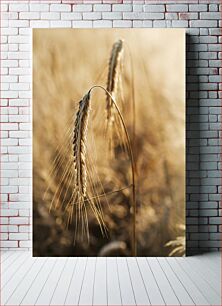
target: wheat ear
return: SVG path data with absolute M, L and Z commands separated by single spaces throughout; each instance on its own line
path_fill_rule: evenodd
M 87 182 L 89 178 L 88 179 L 87 164 L 87 141 L 88 125 L 90 109 L 91 107 L 90 92 L 88 92 L 82 99 L 79 103 L 79 108 L 76 114 L 76 117 L 74 125 L 73 140 L 73 154 L 74 176 L 74 187 L 72 195 L 67 208 L 69 215 L 68 219 L 68 223 L 71 223 L 73 215 L 75 215 L 75 230 L 74 243 L 78 235 L 82 237 L 87 236 L 89 242 L 88 216 L 87 211 L 87 203 L 90 208 L 95 216 L 99 224 L 102 233 L 105 234 L 107 233 L 107 229 L 104 222 L 103 213 L 100 204 L 99 200 L 95 197 L 95 199 L 89 197 L 88 194 Z
M 74 166 L 75 176 L 74 178 L 76 191 L 80 193 L 82 197 L 85 197 L 87 192 L 87 180 L 86 157 L 86 149 L 87 133 L 87 129 L 89 117 L 90 107 L 90 95 L 88 92 L 79 103 L 79 109 L 76 115 L 76 118 L 74 126 L 73 147 Z
M 118 83 L 120 76 L 120 72 L 121 62 L 123 51 L 123 42 L 122 40 L 118 40 L 117 42 L 113 44 L 113 45 L 109 62 L 109 66 L 108 73 L 106 90 L 115 98 L 116 98 Z M 113 124 L 115 120 L 114 116 L 115 108 L 112 100 L 110 97 L 110 95 L 106 94 L 106 113 L 107 125 L 107 129 L 112 128 Z

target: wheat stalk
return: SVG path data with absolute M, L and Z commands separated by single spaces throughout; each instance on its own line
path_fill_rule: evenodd
M 137 252 L 136 230 L 136 213 L 137 209 L 136 204 L 136 185 L 135 174 L 136 168 L 133 153 L 132 147 L 129 134 L 126 125 L 125 121 L 119 107 L 114 98 L 109 91 L 102 86 L 98 85 L 94 85 L 89 91 L 89 94 L 93 89 L 98 88 L 102 89 L 110 98 L 112 100 L 113 106 L 117 114 L 117 116 L 122 126 L 126 140 L 126 146 L 130 160 L 131 165 L 132 181 L 132 200 L 130 212 L 131 216 L 132 223 L 131 240 L 132 256 L 136 256 Z

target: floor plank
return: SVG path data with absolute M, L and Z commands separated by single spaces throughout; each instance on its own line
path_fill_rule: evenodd
M 93 305 L 93 296 L 94 284 L 95 274 L 96 262 L 96 258 L 92 257 L 94 258 L 88 258 L 85 274 L 81 291 L 79 301 L 79 305 Z
M 21 255 L 23 256 L 18 257 L 20 258 L 14 264 L 10 266 L 6 272 L 7 273 L 2 273 L 1 278 L 2 282 L 1 283 L 1 291 L 5 285 L 6 286 L 9 281 L 10 281 L 12 277 L 18 273 L 19 273 L 19 270 L 21 270 L 24 264 L 28 258 L 30 258 L 28 254 L 26 253 Z
M 221 264 L 220 256 L 217 256 L 213 253 L 208 253 L 207 256 L 201 255 L 196 257 L 196 259 L 203 263 L 214 273 L 215 277 L 217 276 L 220 270 Z
M 220 295 L 221 293 L 221 271 L 219 268 L 217 274 L 213 273 L 209 266 L 205 265 L 203 262 L 198 260 L 194 257 L 187 259 L 186 262 L 190 267 L 190 268 L 195 270 L 196 272 L 200 274 L 203 279 Z
M 171 285 L 168 281 L 158 262 L 156 258 L 147 258 L 147 261 L 152 271 L 161 291 L 165 301 L 167 305 L 179 305 L 179 301 L 174 290 Z
M 1 272 L 2 274 L 6 272 L 10 266 L 14 265 L 15 264 L 16 264 L 17 259 L 18 259 L 23 255 L 22 252 L 16 252 L 15 255 L 9 257 L 1 267 Z
M 36 302 L 42 290 L 48 279 L 51 272 L 55 265 L 56 261 L 54 258 L 47 258 L 44 265 L 37 275 L 33 282 L 32 283 L 29 289 L 24 296 L 21 302 L 21 305 L 35 305 Z
M 165 305 L 165 301 L 164 300 L 161 292 L 155 278 L 154 279 L 154 275 L 151 270 L 145 258 L 141 257 L 143 258 L 137 258 L 137 260 L 138 266 L 141 272 L 147 291 L 151 304 L 152 305 Z
M 15 253 L 13 252 L 7 251 L 9 252 L 5 251 L 4 252 L 0 252 L 0 262 L 2 263 L 6 260 Z
M 100 257 L 102 258 L 96 258 L 96 263 L 95 276 L 93 294 L 93 305 L 106 305 L 108 304 L 107 299 L 107 288 L 106 269 L 106 258 L 104 257 Z
M 122 305 L 122 303 L 120 291 L 120 286 L 118 274 L 117 265 L 117 258 L 111 257 L 109 258 L 107 258 L 107 293 L 108 305 Z
M 87 260 L 87 258 L 82 258 L 82 257 L 77 259 L 77 262 L 74 274 L 73 275 L 70 285 L 65 301 L 64 305 L 78 305 L 79 303 L 80 295 L 83 281 L 86 268 Z
M 209 304 L 215 305 L 219 305 L 220 303 L 220 297 L 212 287 L 201 277 L 199 273 L 195 273 L 197 272 L 189 266 L 185 260 L 180 258 L 176 258 L 176 260 L 179 264 L 181 268 L 186 274 L 190 276 L 195 283 L 198 288 L 204 297 L 205 297 Z
M 42 289 L 36 301 L 35 305 L 50 305 L 51 300 L 58 282 L 62 274 L 67 258 L 57 258 L 55 265 L 45 285 Z
M 136 302 L 134 293 L 130 277 L 127 265 L 126 258 L 118 258 L 117 261 L 118 273 L 120 284 L 120 289 L 122 301 L 122 305 L 136 305 Z
M 174 272 L 166 259 L 167 258 L 161 257 L 157 259 L 159 263 L 161 268 L 172 287 L 176 293 L 176 295 L 181 305 L 195 305 L 194 300 L 193 302 L 192 298 L 187 291 L 178 277 Z
M 131 257 L 132 258 L 127 258 L 127 264 L 133 289 L 134 289 L 134 292 L 137 305 L 149 305 L 150 303 L 146 288 L 144 285 L 144 281 L 142 277 L 135 258 Z
M 175 258 L 168 258 L 167 260 L 175 274 L 177 274 L 180 278 L 190 296 L 192 296 L 192 299 L 196 305 L 209 305 L 208 301 L 206 299 L 199 290 L 196 285 L 188 275 L 182 270 L 180 266 L 177 262 Z
M 55 290 L 51 299 L 50 305 L 64 305 L 67 294 L 70 286 L 71 280 L 75 270 L 76 266 L 77 258 L 68 258 L 67 262 L 66 263 L 62 274 L 58 282 Z
M 19 284 L 23 282 L 23 280 L 25 277 L 27 275 L 37 259 L 35 259 L 33 260 L 30 256 L 27 260 L 21 267 L 17 272 L 17 273 L 13 275 L 13 276 L 10 280 L 10 282 L 7 282 L 4 286 L 3 284 L 3 288 L 1 291 L 1 301 L 3 305 L 4 305 L 16 289 L 19 285 Z M 3 278 L 3 282 L 4 284 L 4 280 Z
M 31 284 L 32 284 L 39 272 L 46 263 L 46 260 L 43 258 L 38 258 L 38 259 L 32 266 L 28 272 L 24 277 L 22 281 L 18 285 L 7 301 L 6 305 L 20 305 L 24 297 L 24 296 L 29 289 Z

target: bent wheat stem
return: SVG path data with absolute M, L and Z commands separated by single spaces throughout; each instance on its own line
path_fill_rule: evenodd
M 131 143 L 129 135 L 124 119 L 118 106 L 114 98 L 104 87 L 99 85 L 95 85 L 89 90 L 88 94 L 90 95 L 91 91 L 94 89 L 99 88 L 103 90 L 109 96 L 112 101 L 113 105 L 115 108 L 122 124 L 126 138 L 128 151 L 131 164 L 132 180 L 132 212 L 131 210 L 132 218 L 132 236 L 131 240 L 132 252 L 132 256 L 136 256 L 137 251 L 136 240 L 136 199 L 135 178 L 135 171 L 136 169 L 133 154 Z

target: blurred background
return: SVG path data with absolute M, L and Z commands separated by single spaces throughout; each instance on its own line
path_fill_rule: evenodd
M 123 39 L 123 60 L 121 70 L 120 94 L 117 101 L 121 100 L 121 110 L 133 143 L 133 150 L 136 166 L 137 228 L 137 256 L 154 256 L 183 255 L 185 251 L 185 31 L 180 29 L 33 29 L 33 256 L 131 256 L 131 225 L 130 208 L 132 191 L 130 187 L 100 198 L 100 202 L 109 234 L 103 238 L 96 218 L 88 208 L 89 231 L 90 241 L 78 239 L 73 243 L 75 220 L 67 228 L 67 217 L 63 207 L 73 189 L 71 177 L 73 169 L 72 164 L 73 158 L 72 139 L 76 112 L 81 99 L 94 84 L 106 86 L 110 54 L 113 44 L 119 39 Z M 87 161 L 90 168 L 89 192 L 91 197 L 95 194 L 108 193 L 128 186 L 132 183 L 129 158 L 122 145 L 121 140 L 115 145 L 114 154 L 110 154 L 105 133 L 105 116 L 106 98 L 102 90 L 94 90 L 88 128 L 87 149 Z M 133 135 L 132 103 L 135 94 L 136 120 L 135 139 Z M 56 203 L 56 208 L 49 210 L 52 203 Z

